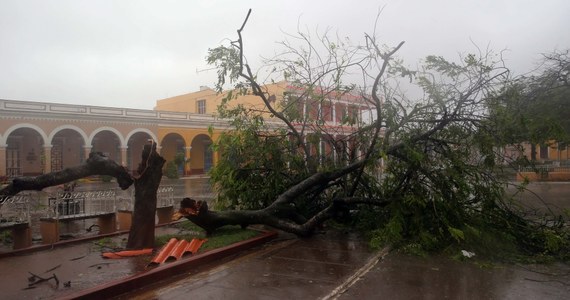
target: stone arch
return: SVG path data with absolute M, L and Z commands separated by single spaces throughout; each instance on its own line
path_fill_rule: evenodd
M 7 144 L 7 141 L 10 135 L 10 134 L 16 130 L 23 128 L 27 128 L 35 130 L 42 138 L 44 143 L 48 147 L 47 143 L 49 139 L 45 132 L 44 133 L 43 129 L 36 125 L 29 123 L 22 123 L 20 124 L 14 125 L 7 129 L 4 134 L 3 137 L 4 137 L 3 144 Z
M 124 161 L 125 157 L 123 155 L 122 150 L 126 149 L 127 146 L 121 134 L 117 129 L 110 127 L 100 127 L 92 132 L 89 138 L 89 144 L 91 152 L 100 152 L 102 153 L 111 159 L 122 164 L 127 162 Z
M 151 131 L 145 128 L 139 128 L 130 132 L 126 137 L 127 148 L 125 149 L 126 153 L 126 166 L 133 175 L 140 161 L 142 154 L 143 147 L 147 142 L 149 138 L 155 141 L 157 141 L 156 135 Z
M 167 161 L 173 161 L 176 154 L 181 152 L 185 153 L 186 142 L 184 138 L 180 133 L 172 132 L 165 135 L 160 142 L 161 152 L 161 156 Z
M 209 135 L 203 134 L 197 134 L 192 140 L 190 148 L 190 174 L 202 174 L 208 172 L 214 164 L 214 154 L 212 150 L 211 146 L 213 142 Z
M 103 131 L 109 131 L 115 134 L 119 140 L 120 144 L 120 147 L 126 147 L 126 143 L 124 138 L 120 132 L 115 128 L 106 126 L 102 127 L 101 127 L 94 130 L 89 137 L 88 142 L 87 140 L 88 145 L 93 145 L 93 138 L 99 133 Z
M 134 134 L 142 132 L 147 133 L 154 141 L 158 143 L 158 139 L 155 133 L 150 130 L 146 128 L 137 128 L 128 133 L 125 138 L 125 141 L 128 143 L 129 140 Z
M 52 130 L 52 131 L 48 136 L 48 140 L 51 144 L 55 135 L 59 132 L 63 130 L 68 129 L 72 130 L 76 132 L 81 136 L 86 144 L 89 139 L 89 138 L 85 131 L 79 127 L 72 125 L 61 125 L 63 126 L 59 126 Z
M 48 138 L 52 146 L 51 149 L 50 160 L 51 171 L 59 171 L 67 167 L 76 166 L 84 162 L 86 158 L 84 149 L 86 145 L 88 138 L 87 134 L 79 127 L 72 125 L 63 125 L 54 129 L 50 134 Z
M 10 127 L 4 134 L 4 143 L 6 146 L 6 158 L 5 156 L 6 175 L 10 177 L 21 176 L 32 176 L 39 175 L 45 172 L 44 148 L 50 146 L 48 142 L 47 136 L 41 128 L 35 125 L 27 123 L 22 123 Z M 18 134 L 17 136 L 13 134 Z

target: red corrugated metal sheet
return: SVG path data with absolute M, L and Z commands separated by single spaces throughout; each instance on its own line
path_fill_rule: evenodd
M 150 264 L 161 264 L 165 262 L 170 259 L 173 260 L 177 260 L 181 258 L 185 253 L 189 252 L 194 255 L 202 245 L 202 244 L 208 240 L 204 239 L 193 239 L 189 242 L 185 240 L 178 241 L 176 238 L 172 238 L 157 254 L 153 259 Z

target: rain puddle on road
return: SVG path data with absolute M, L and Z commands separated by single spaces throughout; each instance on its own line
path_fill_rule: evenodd
M 14 257 L 7 257 L 0 260 L 0 298 L 7 299 L 52 299 L 98 285 L 116 279 L 128 276 L 144 270 L 145 265 L 152 259 L 148 256 L 116 260 L 108 260 L 101 257 L 101 252 L 110 250 L 101 247 L 96 241 L 60 247 Z M 106 239 L 107 243 L 121 243 L 122 236 L 109 239 Z M 40 278 L 47 279 L 43 282 Z

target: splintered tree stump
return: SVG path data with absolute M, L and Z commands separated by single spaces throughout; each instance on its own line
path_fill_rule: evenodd
M 155 215 L 157 204 L 157 191 L 161 181 L 162 175 L 162 169 L 165 161 L 156 151 L 156 142 L 151 144 L 145 145 L 142 154 L 142 161 L 137 170 L 138 174 L 135 178 L 134 182 L 135 192 L 135 199 L 132 223 L 126 247 L 128 249 L 134 249 L 153 248 L 155 240 Z

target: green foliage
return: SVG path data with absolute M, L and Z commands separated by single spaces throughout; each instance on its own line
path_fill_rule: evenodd
M 168 161 L 166 164 L 164 172 L 164 174 L 167 178 L 172 179 L 179 179 L 178 168 L 176 164 L 175 161 Z
M 111 238 L 107 237 L 105 238 L 99 239 L 98 241 L 94 242 L 94 245 L 101 251 L 118 250 L 122 248 L 117 241 Z
M 236 85 L 226 96 L 219 110 L 220 116 L 233 120 L 233 131 L 222 134 L 214 146 L 222 154 L 218 163 L 210 174 L 219 194 L 217 206 L 224 209 L 264 209 L 287 191 L 295 190 L 299 183 L 318 174 L 325 175 L 346 170 L 351 163 L 362 160 L 362 167 L 326 182 L 317 182 L 287 204 L 298 213 L 310 218 L 330 206 L 334 222 L 367 232 L 373 247 L 381 247 L 389 244 L 410 253 L 421 255 L 434 251 L 457 251 L 461 249 L 492 255 L 509 253 L 513 256 L 545 255 L 562 258 L 569 252 L 569 237 L 559 223 L 544 219 L 544 224 L 527 218 L 505 195 L 505 184 L 498 176 L 500 155 L 496 148 L 530 136 L 518 127 L 530 128 L 535 132 L 547 132 L 551 138 L 560 130 L 549 122 L 533 120 L 525 108 L 535 108 L 531 113 L 536 115 L 540 105 L 528 102 L 526 90 L 518 85 L 508 85 L 508 70 L 497 66 L 501 56 L 490 53 L 469 54 L 454 62 L 439 56 L 428 56 L 419 70 L 410 70 L 398 61 L 387 61 L 373 37 L 367 36 L 366 44 L 352 47 L 347 43 L 334 41 L 325 36 L 315 45 L 306 33 L 299 33 L 299 41 L 307 41 L 307 47 L 294 47 L 286 43 L 284 54 L 269 62 L 274 72 L 281 74 L 295 87 L 293 92 L 283 95 L 284 101 L 276 106 L 288 127 L 269 126 L 261 113 L 239 105 L 228 105 L 235 97 L 249 92 L 257 84 L 255 75 L 250 72 L 244 77 L 250 82 L 238 83 L 244 57 L 239 56 L 239 48 L 222 46 L 210 51 L 207 62 L 218 68 L 218 91 L 228 79 Z M 331 101 L 346 100 L 342 97 L 360 90 L 365 91 L 362 100 L 368 104 L 378 120 L 364 125 L 356 110 L 349 110 L 341 116 L 342 129 L 327 125 L 316 109 L 329 106 Z M 423 90 L 424 98 L 413 101 L 400 95 L 385 83 L 396 77 L 409 78 Z M 366 81 L 372 77 L 376 86 L 358 87 L 343 82 L 354 66 Z M 542 96 L 567 98 L 562 89 Z M 342 143 L 327 143 L 340 135 L 350 136 Z M 369 200 L 358 203 L 337 201 L 344 198 Z M 335 150 L 336 157 L 324 151 L 324 144 Z M 371 89 L 380 93 L 369 95 Z M 325 54 L 316 55 L 321 48 Z M 375 66 L 382 70 L 375 74 Z M 231 45 L 242 45 L 241 40 Z M 378 168 L 381 159 L 384 167 Z
M 0 232 L 0 243 L 4 245 L 10 245 L 13 241 L 12 235 L 10 231 L 6 230 Z
M 279 131 L 266 131 L 259 129 L 264 127 L 262 118 L 254 118 L 247 125 L 242 123 L 240 118 L 236 118 L 234 122 L 238 130 L 224 133 L 216 144 L 224 151 L 216 167 L 211 170 L 211 180 L 216 183 L 218 193 L 217 206 L 226 208 L 258 209 L 268 205 L 294 180 L 287 171 L 291 165 L 287 163 L 290 157 L 281 150 L 288 148 L 288 141 L 284 137 L 286 133 Z M 264 134 L 257 134 L 261 130 Z
M 522 142 L 530 142 L 534 144 L 545 144 L 552 140 L 564 142 L 570 141 L 570 119 L 567 113 L 567 108 L 570 104 L 570 89 L 569 80 L 570 60 L 567 49 L 565 52 L 555 52 L 544 57 L 542 72 L 537 75 L 517 78 L 487 100 L 490 111 L 489 127 L 495 129 L 493 133 L 498 142 L 502 144 L 516 144 Z
M 449 226 L 448 228 L 449 234 L 450 232 L 451 237 L 455 239 L 457 243 L 459 243 L 465 239 L 465 237 L 463 231 L 459 229 Z
M 236 81 L 240 72 L 239 65 L 239 51 L 235 47 L 229 46 L 221 46 L 216 48 L 208 50 L 207 61 L 209 64 L 213 64 L 218 70 L 218 80 L 216 84 L 216 89 L 219 93 L 222 91 L 226 82 L 226 78 L 229 78 L 231 84 Z
M 174 164 L 178 167 L 182 166 L 186 163 L 185 154 L 181 152 L 180 152 L 176 154 L 174 160 Z
M 570 239 L 567 232 L 561 225 L 564 221 L 547 217 L 539 223 L 524 218 L 524 213 L 519 212 L 516 205 L 512 205 L 504 192 L 506 185 L 496 177 L 495 155 L 492 150 L 492 142 L 484 133 L 469 134 L 468 129 L 450 126 L 434 135 L 432 140 L 418 143 L 406 143 L 397 154 L 388 161 L 387 174 L 382 186 L 382 193 L 394 200 L 390 205 L 383 207 L 366 207 L 355 215 L 359 221 L 358 229 L 370 231 L 371 247 L 380 247 L 390 244 L 405 252 L 420 255 L 433 251 L 450 251 L 455 254 L 464 248 L 481 256 L 511 261 L 525 260 L 537 254 L 566 259 L 570 246 Z M 474 157 L 483 157 L 475 160 Z M 543 224 L 554 224 L 549 226 Z

